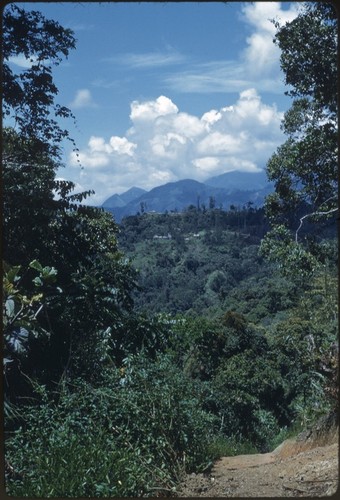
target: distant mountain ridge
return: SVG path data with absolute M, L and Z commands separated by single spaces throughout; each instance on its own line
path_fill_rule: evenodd
M 242 205 L 250 201 L 256 206 L 261 206 L 265 198 L 273 189 L 266 176 L 264 171 L 254 173 L 233 171 L 210 178 L 203 183 L 190 179 L 186 179 L 174 182 L 170 182 L 147 191 L 140 188 L 134 187 L 119 195 L 115 194 L 110 197 L 103 203 L 102 207 L 113 214 L 116 221 L 120 222 L 123 217 L 145 211 L 162 213 L 168 211 L 181 211 L 191 205 L 208 208 L 210 204 L 227 209 L 232 205 Z
M 266 175 L 265 171 L 261 170 L 262 171 L 255 172 L 233 171 L 224 173 L 220 175 L 212 177 L 206 180 L 205 184 L 216 187 L 222 187 L 229 190 L 231 192 L 234 190 L 249 190 L 264 189 L 268 186 L 269 182 Z
M 111 208 L 122 207 L 126 205 L 142 195 L 148 191 L 141 188 L 136 187 L 132 187 L 127 191 L 119 195 L 115 194 L 110 197 L 103 203 L 102 208 Z

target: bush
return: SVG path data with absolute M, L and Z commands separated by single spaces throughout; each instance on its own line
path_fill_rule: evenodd
M 126 394 L 123 400 L 124 404 L 121 408 L 120 417 L 122 425 L 133 412 L 134 419 L 130 421 L 127 431 L 130 439 L 141 447 L 152 451 L 158 464 L 162 464 L 163 468 L 170 467 L 178 477 L 183 470 L 192 471 L 203 465 L 207 458 L 206 449 L 212 431 L 214 418 L 202 409 L 203 399 L 203 385 L 198 381 L 194 381 L 184 375 L 182 371 L 173 364 L 170 357 L 165 355 L 159 357 L 154 364 L 142 355 L 137 355 L 127 359 L 124 373 L 123 386 Z
M 240 436 L 241 441 L 248 441 L 261 451 L 267 451 L 271 439 L 278 433 L 281 421 L 285 421 L 284 405 L 285 405 L 283 380 L 274 360 L 267 354 L 248 349 L 229 358 L 218 369 L 212 383 L 212 389 L 210 399 L 210 405 L 221 418 L 221 432 L 228 438 L 236 435 Z
M 22 410 L 22 426 L 7 439 L 6 446 L 6 460 L 17 473 L 7 477 L 8 494 L 18 496 L 61 497 L 78 496 L 154 496 L 156 492 L 172 490 L 184 471 L 201 470 L 209 460 L 207 451 L 213 420 L 201 407 L 199 385 L 184 378 L 180 371 L 164 356 L 153 363 L 141 354 L 125 360 L 125 367 L 120 370 L 113 370 L 103 385 L 95 387 L 78 379 L 72 386 L 64 386 L 54 397 L 41 386 L 37 386 L 38 396 L 37 404 Z

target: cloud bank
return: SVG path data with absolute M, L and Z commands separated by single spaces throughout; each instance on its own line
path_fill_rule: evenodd
M 232 170 L 255 171 L 264 167 L 269 157 L 284 140 L 280 125 L 283 115 L 276 106 L 264 104 L 256 90 L 251 88 L 241 92 L 235 104 L 219 109 L 209 110 L 200 117 L 181 111 L 171 99 L 163 95 L 154 100 L 144 101 L 133 101 L 130 106 L 130 119 L 132 124 L 123 137 L 115 136 L 106 137 L 91 136 L 86 149 L 79 151 L 79 158 L 83 168 L 80 183 L 88 188 L 94 187 L 97 193 L 93 203 L 101 203 L 107 197 L 116 192 L 120 193 L 135 185 L 148 190 L 163 183 L 188 178 L 203 181 L 209 177 Z M 72 153 L 70 157 L 70 165 L 79 169 L 76 154 Z

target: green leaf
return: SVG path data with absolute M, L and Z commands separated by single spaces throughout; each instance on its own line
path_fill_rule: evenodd
M 9 319 L 11 317 L 14 315 L 15 307 L 15 303 L 13 299 L 9 298 L 6 301 L 5 305 L 5 309 L 6 315 Z
M 37 286 L 39 287 L 43 285 L 43 282 L 40 277 L 37 277 L 33 279 L 33 283 Z
M 9 267 L 7 271 L 5 265 L 4 267 L 6 274 L 7 279 L 10 283 L 14 283 L 18 281 L 20 278 L 18 275 L 19 270 L 20 272 L 21 267 L 20 265 L 18 266 Z
M 36 259 L 32 261 L 29 265 L 29 267 L 38 271 L 42 273 L 43 272 L 43 268 L 41 264 L 40 264 Z

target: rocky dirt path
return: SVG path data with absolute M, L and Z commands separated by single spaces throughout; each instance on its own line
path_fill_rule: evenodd
M 322 442 L 313 440 L 287 440 L 271 453 L 230 457 L 225 457 L 217 461 L 211 471 L 207 474 L 191 474 L 186 476 L 178 492 L 178 496 L 183 497 L 306 497 L 328 496 L 336 493 L 338 488 L 339 471 L 338 466 L 338 444 L 337 433 Z

